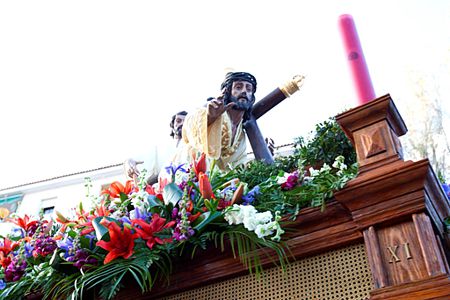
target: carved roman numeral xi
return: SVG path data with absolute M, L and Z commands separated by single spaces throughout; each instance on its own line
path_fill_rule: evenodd
M 391 246 L 387 247 L 390 257 L 389 263 L 396 263 L 401 261 L 400 257 L 398 255 L 397 250 L 399 249 L 399 245 L 393 245 L 395 246 Z M 401 245 L 405 254 L 406 259 L 412 259 L 411 252 L 410 253 L 409 243 L 405 243 Z

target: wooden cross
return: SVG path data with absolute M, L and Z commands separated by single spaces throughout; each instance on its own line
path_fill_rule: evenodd
M 274 160 L 265 142 L 262 134 L 256 122 L 256 120 L 278 104 L 288 97 L 300 89 L 299 88 L 303 85 L 304 76 L 297 75 L 283 86 L 277 88 L 253 105 L 250 114 L 249 119 L 244 123 L 244 127 L 254 153 L 256 159 L 263 161 L 268 164 L 272 164 Z

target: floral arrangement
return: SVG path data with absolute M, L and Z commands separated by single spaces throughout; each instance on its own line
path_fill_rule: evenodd
M 325 163 L 319 169 L 305 168 L 300 160 L 289 166 L 296 166 L 290 172 L 279 170 L 276 175 L 263 178 L 262 182 L 249 184 L 238 177 L 243 174 L 255 172 L 251 168 L 262 168 L 256 163 L 228 172 L 219 171 L 213 165 L 207 170 L 204 154 L 188 167 L 184 165 L 167 167 L 169 178 L 154 186 L 146 186 L 144 172 L 137 183 L 129 181 L 124 185 L 115 181 L 95 199 L 93 207 L 87 211 L 81 204 L 75 209 L 72 218 L 58 213 L 55 220 L 34 219 L 26 215 L 10 219 L 18 226 L 14 232 L 0 239 L 0 299 L 19 299 L 25 295 L 38 293 L 45 299 L 76 299 L 92 292 L 105 299 L 112 299 L 124 285 L 124 280 L 134 280 L 143 292 L 149 291 L 153 285 L 169 277 L 173 260 L 187 253 L 193 257 L 202 249 L 212 245 L 223 249 L 228 244 L 234 253 L 251 272 L 259 274 L 262 270 L 259 248 L 270 248 L 278 257 L 277 263 L 283 268 L 288 261 L 286 245 L 283 241 L 283 224 L 290 218 L 295 218 L 307 201 L 309 206 L 324 206 L 326 200 L 356 175 L 356 164 L 348 166 L 344 163 L 344 157 L 338 156 L 331 166 Z

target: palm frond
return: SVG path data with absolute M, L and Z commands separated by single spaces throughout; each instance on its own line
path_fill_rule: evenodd
M 224 251 L 226 242 L 229 243 L 234 257 L 240 259 L 244 266 L 248 269 L 250 273 L 255 273 L 258 278 L 263 271 L 263 265 L 261 255 L 262 253 L 272 263 L 281 267 L 284 272 L 286 270 L 286 266 L 289 262 L 285 249 L 287 246 L 283 243 L 276 242 L 269 240 L 259 238 L 254 232 L 249 231 L 242 226 L 238 226 L 225 230 L 219 235 L 221 251 Z M 273 256 L 268 250 L 275 252 L 275 259 Z

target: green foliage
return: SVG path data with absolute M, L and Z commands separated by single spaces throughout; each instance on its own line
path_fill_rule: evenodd
M 275 164 L 267 164 L 258 160 L 254 160 L 250 162 L 246 165 L 239 166 L 233 171 L 236 172 L 229 175 L 235 176 L 242 181 L 247 183 L 250 189 L 264 181 L 268 178 L 279 174 L 280 170 L 288 172 L 296 165 L 295 161 L 296 157 L 291 156 L 287 158 L 275 158 Z
M 256 234 L 247 230 L 241 225 L 229 228 L 219 234 L 208 235 L 208 237 L 213 240 L 216 247 L 219 245 L 222 252 L 225 250 L 227 244 L 231 247 L 234 258 L 239 258 L 240 260 L 249 271 L 251 273 L 255 273 L 258 278 L 263 271 L 261 254 L 264 254 L 265 257 L 274 264 L 280 266 L 284 272 L 289 261 L 285 249 L 287 249 L 287 245 L 269 240 L 258 238 Z M 270 249 L 277 253 L 278 261 L 273 260 L 272 256 L 266 251 Z
M 311 138 L 298 137 L 294 144 L 294 152 L 290 155 L 276 157 L 274 164 L 268 164 L 255 160 L 250 162 L 246 165 L 236 168 L 229 176 L 236 176 L 248 184 L 249 189 L 259 185 L 261 193 L 257 198 L 257 202 L 253 204 L 259 210 L 280 211 L 284 214 L 296 215 L 301 208 L 312 206 L 319 206 L 324 208 L 326 200 L 332 198 L 334 191 L 342 188 L 348 180 L 357 175 L 356 153 L 353 146 L 335 120 L 331 118 L 315 126 L 315 131 L 310 133 Z M 277 181 L 285 172 L 289 173 L 299 169 L 301 185 L 296 187 L 292 190 L 284 191 L 279 189 Z M 311 179 L 308 175 L 310 166 L 320 170 L 324 164 L 331 166 L 340 155 L 343 159 L 348 168 L 339 172 L 339 169 L 333 168 L 329 170 L 326 168 Z
M 295 142 L 295 151 L 294 156 L 298 159 L 302 161 L 304 165 L 309 165 L 314 166 L 318 163 L 326 163 L 331 165 L 337 156 L 342 155 L 345 159 L 345 164 L 350 165 L 356 162 L 356 154 L 353 146 L 337 123 L 332 117 L 330 119 L 316 125 L 315 132 L 311 132 L 313 138 L 307 139 L 303 137 L 298 137 Z
M 445 231 L 448 233 L 450 232 L 450 217 L 448 217 L 444 219 L 444 223 L 443 221 Z

